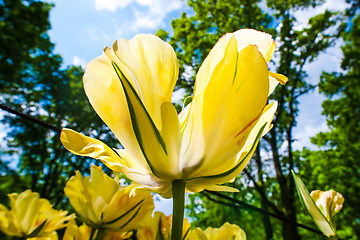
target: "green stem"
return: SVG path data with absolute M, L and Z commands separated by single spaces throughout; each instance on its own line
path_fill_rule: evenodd
M 181 240 L 182 238 L 183 220 L 184 216 L 185 194 L 185 182 L 182 180 L 175 180 L 172 182 L 173 204 L 173 212 L 172 225 L 172 229 L 171 240 Z
M 89 238 L 89 240 L 93 240 L 94 236 L 95 233 L 97 229 L 93 227 L 91 227 L 91 232 Z
M 97 232 L 97 234 L 95 240 L 102 240 L 104 237 L 105 233 L 105 229 L 103 228 L 99 228 Z

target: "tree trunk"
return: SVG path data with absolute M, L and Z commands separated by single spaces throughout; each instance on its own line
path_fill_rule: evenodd
M 276 131 L 274 127 L 270 132 L 271 134 L 270 140 L 270 144 L 272 149 L 273 159 L 274 166 L 276 171 L 276 175 L 280 188 L 281 208 L 286 218 L 295 222 L 296 222 L 296 211 L 294 203 L 294 188 L 290 186 L 293 184 L 283 173 L 278 152 L 276 137 Z M 298 231 L 297 226 L 289 222 L 282 221 L 282 234 L 284 240 L 296 240 L 301 239 Z M 290 173 L 288 176 L 290 177 Z

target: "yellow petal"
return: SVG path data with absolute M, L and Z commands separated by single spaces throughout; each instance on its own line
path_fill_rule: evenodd
M 285 85 L 288 80 L 289 79 L 285 76 L 281 74 L 271 72 L 270 70 L 269 72 L 269 85 L 270 83 L 269 91 L 269 95 L 275 90 L 276 86 L 280 83 L 281 85 Z
M 30 190 L 27 190 L 19 194 L 13 193 L 9 195 L 11 211 L 0 205 L 0 229 L 7 234 L 11 236 L 26 237 L 30 239 L 57 239 L 57 235 L 55 231 L 65 226 L 64 223 L 74 217 L 73 215 L 66 216 L 67 211 L 59 211 L 55 210 L 47 199 L 40 198 L 38 193 L 35 193 Z
M 82 156 L 86 156 L 101 160 L 103 163 L 111 169 L 121 172 L 128 176 L 132 180 L 149 188 L 156 192 L 163 193 L 167 193 L 166 197 L 170 197 L 171 193 L 171 181 L 165 181 L 158 178 L 152 174 L 148 166 L 139 165 L 130 155 L 127 150 L 123 149 L 119 150 L 115 150 L 117 154 L 105 144 L 98 140 L 88 137 L 69 129 L 63 129 L 60 137 L 64 147 L 73 153 Z
M 59 238 L 58 239 L 58 234 L 55 232 L 51 232 L 53 233 L 49 233 L 43 236 L 36 237 L 32 238 L 27 238 L 27 240 L 58 240 Z
M 60 139 L 65 148 L 69 151 L 77 155 L 91 157 L 103 161 L 107 162 L 118 163 L 124 166 L 129 167 L 134 167 L 141 170 L 146 171 L 146 168 L 142 168 L 141 169 L 142 165 L 137 165 L 136 162 L 126 162 L 121 158 L 111 149 L 107 145 L 100 141 L 83 135 L 72 130 L 64 128 L 61 133 Z
M 71 177 L 66 184 L 64 191 L 66 196 L 68 197 L 71 204 L 83 222 L 87 223 L 89 225 L 95 226 L 101 223 L 101 218 L 100 220 L 99 214 L 101 217 L 101 212 L 97 213 L 92 205 L 92 201 L 94 197 L 91 194 L 88 190 L 86 180 L 77 172 L 76 176 Z
M 78 240 L 89 239 L 91 231 L 91 227 L 88 226 L 84 224 L 80 226 L 77 226 L 75 220 L 71 220 L 67 225 L 63 238 L 63 240 Z
M 269 62 L 275 50 L 276 44 L 271 35 L 263 32 L 257 31 L 253 29 L 242 29 L 235 32 L 234 33 L 238 42 L 238 51 L 240 51 L 244 48 L 251 44 L 256 45 L 259 51 L 263 56 L 266 62 Z M 278 84 L 279 83 L 283 85 L 287 82 L 287 78 L 283 75 L 275 73 L 269 72 L 269 82 L 270 86 L 268 95 L 270 95 Z
M 178 164 L 180 141 L 180 133 L 179 122 L 175 108 L 170 102 L 164 102 L 161 107 L 161 116 L 163 124 L 161 131 L 157 128 L 150 115 L 137 93 L 128 80 L 117 65 L 113 63 L 114 67 L 123 86 L 129 109 L 133 130 L 142 152 L 149 167 L 154 175 L 160 178 L 173 180 L 179 178 L 180 170 L 179 172 Z M 163 138 L 162 134 L 165 134 L 166 139 Z
M 241 29 L 233 33 L 236 37 L 236 38 L 238 45 L 238 51 L 240 51 L 245 48 L 250 44 L 255 45 L 257 46 L 259 51 L 263 56 L 266 62 L 269 62 L 275 50 L 276 44 L 271 35 L 266 33 L 262 32 L 252 29 Z
M 181 137 L 183 137 L 183 136 L 187 122 L 189 118 L 189 115 L 191 103 L 190 103 L 185 107 L 183 108 L 181 112 L 180 112 L 178 116 L 179 118 L 181 134 Z
M 178 75 L 178 64 L 175 52 L 171 46 L 156 36 L 151 34 L 138 34 L 132 40 L 121 39 L 114 42 L 113 49 L 116 55 L 120 60 L 130 71 L 133 75 L 133 78 L 129 80 L 133 85 L 158 129 L 162 129 L 161 118 L 161 114 L 160 110 L 163 102 L 171 102 L 171 97 Z
M 18 224 L 14 216 L 4 205 L 0 204 L 0 230 L 4 233 L 11 236 L 16 236 L 20 237 L 23 236 Z
M 44 212 L 49 210 L 53 207 L 47 199 L 40 199 L 39 194 L 31 192 L 29 189 L 19 194 L 10 194 L 9 196 L 11 204 L 11 208 L 14 212 L 17 220 L 20 226 L 22 232 L 28 235 L 40 225 L 44 220 L 38 223 L 36 222 L 38 221 L 37 217 L 39 213 Z
M 216 228 L 208 227 L 204 232 L 208 239 L 215 240 L 224 240 L 228 239 L 241 240 L 246 240 L 246 235 L 244 231 L 238 226 L 234 224 L 230 224 L 226 222 L 220 228 Z
M 182 154 L 185 174 L 190 178 L 204 174 L 218 166 L 220 161 L 223 165 L 227 166 L 227 161 L 231 161 L 241 149 L 245 142 L 247 136 L 251 130 L 250 126 L 257 121 L 266 103 L 269 89 L 268 72 L 266 62 L 255 46 L 250 45 L 244 49 L 238 54 L 235 37 L 232 37 L 228 42 L 223 58 L 214 69 L 209 81 L 203 92 L 198 93 L 196 88 L 190 110 L 189 119 L 183 137 Z M 199 74 L 196 81 L 207 81 L 207 79 L 202 79 Z M 220 56 L 213 56 L 211 52 L 207 58 L 218 57 Z M 206 71 L 209 65 L 204 65 L 205 70 L 198 71 Z
M 199 228 L 195 228 L 190 234 L 188 239 L 195 240 L 209 240 L 205 234 L 204 231 L 203 231 Z
M 147 165 L 134 133 L 126 99 L 121 82 L 118 77 L 112 65 L 112 62 L 105 53 L 97 58 L 93 59 L 86 67 L 83 79 L 85 92 L 92 106 L 97 113 L 119 140 L 124 148 L 126 148 L 129 153 L 136 162 L 135 165 L 137 169 L 146 169 Z M 104 50 L 111 53 L 111 49 Z
M 153 198 L 150 191 L 146 190 L 142 191 L 137 191 L 133 194 L 131 194 L 134 185 L 129 186 L 121 189 L 114 194 L 111 200 L 108 204 L 106 208 L 103 212 L 103 222 L 105 225 L 104 227 L 111 230 L 127 232 L 141 227 L 146 219 L 151 217 L 152 212 L 154 208 Z
M 343 196 L 339 193 L 335 192 L 334 190 L 324 191 L 319 190 L 315 190 L 310 193 L 310 195 L 316 204 L 317 206 L 330 223 L 332 223 L 334 215 L 339 212 L 342 208 L 344 201 L 344 200 Z
M 233 192 L 239 192 L 239 190 L 238 189 L 227 186 L 221 185 L 212 184 L 208 185 L 205 183 L 201 184 L 196 184 L 194 185 L 190 182 L 186 184 L 186 187 L 189 192 L 200 192 L 204 190 L 205 189 L 211 191 L 216 191 Z
M 204 186 L 210 186 L 220 184 L 231 181 L 234 178 L 244 169 L 250 160 L 255 150 L 258 143 L 259 139 L 269 131 L 271 127 L 271 122 L 274 116 L 277 106 L 277 102 L 273 102 L 265 107 L 260 117 L 257 122 L 250 126 L 251 131 L 246 140 L 243 148 L 232 160 L 228 162 L 228 165 L 220 164 L 207 172 L 208 175 L 199 176 L 194 178 L 187 181 L 187 186 L 192 187 L 198 186 L 198 189 L 196 192 L 200 191 L 205 188 Z
M 134 229 L 139 226 L 140 218 L 144 218 L 148 215 L 150 215 L 154 207 L 152 197 L 150 191 L 137 191 L 130 196 L 130 192 L 134 189 L 132 185 L 127 187 L 121 187 L 117 181 L 104 173 L 100 167 L 92 166 L 91 171 L 91 175 L 87 177 L 83 177 L 78 173 L 67 182 L 64 191 L 74 209 L 86 224 L 94 228 L 103 228 L 118 231 L 126 231 Z
M 336 235 L 335 230 L 332 225 L 322 213 L 313 200 L 301 179 L 293 172 L 292 172 L 299 197 L 303 205 L 315 223 L 325 236 L 330 237 L 330 236 L 334 236 Z

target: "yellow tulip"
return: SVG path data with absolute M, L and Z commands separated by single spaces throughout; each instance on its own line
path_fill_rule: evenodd
M 234 224 L 225 223 L 219 228 L 215 228 L 209 227 L 204 231 L 203 231 L 199 228 L 194 229 L 189 235 L 189 239 L 194 240 L 226 240 L 230 239 L 237 240 L 246 240 L 246 235 L 244 231 L 238 226 Z
M 11 210 L 9 210 L 4 206 L 0 204 L 0 230 L 6 234 L 12 236 L 23 237 L 31 239 L 58 239 L 57 235 L 55 231 L 66 226 L 64 223 L 75 217 L 72 215 L 66 216 L 68 211 L 59 211 L 55 210 L 47 199 L 40 198 L 38 193 L 35 193 L 30 190 L 27 190 L 19 194 L 13 193 L 8 195 L 10 202 L 10 206 Z
M 319 229 L 324 235 L 328 237 L 332 236 L 336 236 L 336 229 L 334 219 L 334 215 L 340 211 L 344 203 L 344 199 L 342 195 L 332 190 L 327 191 L 315 190 L 309 193 L 301 179 L 293 172 L 292 173 L 295 180 L 295 184 L 301 201 L 303 205 Z
M 90 239 L 92 228 L 86 225 L 87 224 L 82 224 L 81 226 L 77 226 L 75 222 L 75 220 L 71 220 L 67 225 L 63 238 L 63 240 L 92 240 Z
M 92 228 L 86 225 L 87 224 L 82 224 L 81 226 L 77 226 L 74 220 L 73 220 L 68 223 L 68 224 L 63 237 L 63 240 L 91 240 L 96 236 L 96 232 L 94 232 L 92 239 L 90 239 L 91 237 Z M 107 231 L 102 239 L 105 240 L 116 240 L 129 239 L 129 236 L 130 238 L 132 234 L 130 231 L 129 233 L 125 232 L 115 232 Z
M 171 214 L 170 216 L 165 216 L 164 213 L 160 212 L 155 212 L 153 218 L 149 219 L 144 223 L 143 227 L 137 230 L 137 236 L 136 234 L 137 239 L 146 240 L 155 240 L 159 239 L 170 240 L 171 234 L 172 218 Z M 190 225 L 186 218 L 183 223 L 182 239 L 185 240 L 185 239 L 189 239 L 188 236 L 189 231 L 190 233 Z
M 150 216 L 154 208 L 153 200 L 150 191 L 144 190 L 137 190 L 133 184 L 126 187 L 120 186 L 118 181 L 105 174 L 99 166 L 91 166 L 91 175 L 86 177 L 81 176 L 77 171 L 76 176 L 71 177 L 65 186 L 64 191 L 72 206 L 83 222 L 92 227 L 97 229 L 101 229 L 125 232 L 135 229 L 141 226 L 141 221 Z
M 287 78 L 280 74 L 269 72 L 267 65 L 275 49 L 275 43 L 269 34 L 249 29 L 245 29 L 232 33 L 228 33 L 219 40 L 204 61 L 197 74 L 192 102 L 178 115 L 170 100 L 178 74 L 178 64 L 175 53 L 171 46 L 154 35 L 139 34 L 130 40 L 122 39 L 115 41 L 112 48 L 105 48 L 103 54 L 93 60 L 87 65 L 83 79 L 85 92 L 94 109 L 119 140 L 124 149 L 111 149 L 99 140 L 93 139 L 69 129 L 62 129 L 61 140 L 66 149 L 75 154 L 99 159 L 110 168 L 125 173 L 131 180 L 167 197 L 171 197 L 172 183 L 177 179 L 185 183 L 186 191 L 197 192 L 204 190 L 235 191 L 237 190 L 221 185 L 234 179 L 247 164 L 251 157 L 261 136 L 268 132 L 277 106 L 276 101 L 267 105 L 268 95 L 272 93 L 278 83 L 285 84 Z
M 334 215 L 340 211 L 342 209 L 344 201 L 343 195 L 333 190 L 325 191 L 317 190 L 313 190 L 310 194 L 310 195 L 318 207 L 329 222 L 332 222 Z

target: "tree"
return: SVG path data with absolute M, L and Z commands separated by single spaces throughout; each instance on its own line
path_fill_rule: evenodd
M 31 60 L 34 54 L 38 54 L 39 46 L 46 47 L 48 44 L 48 37 L 45 32 L 50 28 L 48 17 L 52 5 L 44 2 L 31 0 L 5 0 L 0 2 L 0 31 L 2 36 L 0 40 L 0 89 L 3 94 L 8 92 L 12 93 L 21 90 L 21 80 L 25 73 L 24 70 Z
M 0 56 L 8 68 L 1 64 L 0 71 L 0 79 L 2 91 L 0 97 L 1 103 L 11 108 L 55 127 L 50 129 L 10 114 L 5 115 L 2 122 L 8 129 L 5 139 L 8 148 L 0 150 L 1 162 L 1 176 L 0 180 L 1 200 L 7 199 L 4 194 L 16 191 L 22 191 L 28 188 L 40 193 L 41 197 L 47 198 L 57 207 L 63 206 L 69 208 L 64 199 L 63 188 L 66 182 L 76 171 L 87 172 L 92 160 L 76 157 L 63 148 L 59 138 L 61 128 L 66 126 L 89 133 L 105 141 L 113 141 L 112 135 L 103 136 L 102 133 L 109 131 L 93 110 L 88 102 L 82 87 L 82 81 L 83 69 L 74 66 L 62 68 L 62 58 L 58 55 L 53 53 L 53 46 L 46 32 L 49 28 L 48 15 L 51 5 L 37 1 L 23 1 L 4 1 L 1 5 L 1 25 L 4 34 L 1 41 L 5 41 L 4 45 L 0 45 Z M 8 182 L 9 178 L 14 180 Z M 111 145 L 116 146 L 115 142 Z
M 348 24 L 348 31 L 344 31 L 342 36 L 346 46 L 342 46 L 343 57 L 341 65 L 342 72 L 323 73 L 319 87 L 319 91 L 324 94 L 327 98 L 323 103 L 323 113 L 326 117 L 329 128 L 329 132 L 321 132 L 312 138 L 312 142 L 318 146 L 319 150 L 311 151 L 306 149 L 302 152 L 304 160 L 302 173 L 306 179 L 309 189 L 321 189 L 326 190 L 333 189 L 343 194 L 345 201 L 344 207 L 337 220 L 339 226 L 338 233 L 341 239 L 360 239 L 360 230 L 359 226 L 360 218 L 360 207 L 358 203 L 360 196 L 360 164 L 359 160 L 360 152 L 360 132 L 359 128 L 360 118 L 360 106 L 359 102 L 360 96 L 360 17 L 358 13 L 351 22 L 353 15 L 348 15 L 351 17 Z M 348 13 L 353 11 L 357 10 L 351 9 Z

